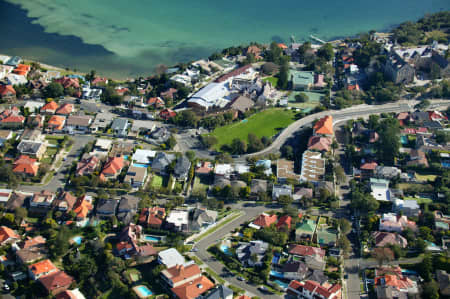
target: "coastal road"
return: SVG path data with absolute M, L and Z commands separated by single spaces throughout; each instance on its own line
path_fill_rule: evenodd
M 334 122 L 352 119 L 367 116 L 371 114 L 397 112 L 395 113 L 415 110 L 414 107 L 419 101 L 409 101 L 403 100 L 395 103 L 389 103 L 382 105 L 368 105 L 366 104 L 354 106 L 349 108 L 335 111 L 325 111 L 309 115 L 296 121 L 283 130 L 275 139 L 270 146 L 261 151 L 249 154 L 243 155 L 238 159 L 244 159 L 248 157 L 257 156 L 273 153 L 277 153 L 286 141 L 293 136 L 295 132 L 304 127 L 310 126 L 315 120 L 328 115 L 332 115 Z M 439 109 L 447 107 L 450 105 L 450 101 L 446 100 L 432 100 L 429 109 Z
M 226 272 L 224 265 L 220 262 L 214 259 L 211 254 L 207 250 L 208 247 L 216 243 L 242 224 L 251 220 L 265 211 L 269 209 L 264 206 L 246 207 L 241 204 L 231 205 L 232 209 L 237 209 L 243 211 L 243 215 L 228 223 L 213 233 L 207 236 L 195 244 L 195 247 L 199 250 L 194 254 L 205 263 L 205 265 L 215 272 L 220 275 Z M 225 277 L 224 280 L 233 285 L 245 290 L 248 295 L 253 296 L 257 296 L 261 298 L 282 298 L 277 295 L 270 295 L 260 292 L 257 288 L 257 286 L 251 285 L 243 281 L 239 281 L 236 277 Z

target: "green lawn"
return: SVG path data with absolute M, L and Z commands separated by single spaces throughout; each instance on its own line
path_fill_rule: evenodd
M 424 198 L 418 197 L 420 198 L 412 197 L 404 197 L 404 200 L 414 200 L 419 204 L 425 204 L 425 203 L 427 204 L 432 203 L 432 200 L 428 198 Z
M 224 126 L 215 129 L 211 134 L 217 138 L 218 142 L 215 146 L 215 150 L 220 150 L 221 146 L 227 144 L 231 144 L 232 140 L 236 138 L 243 140 L 248 141 L 248 134 L 252 133 L 260 138 L 264 136 L 271 137 L 277 133 L 280 130 L 286 127 L 290 124 L 295 121 L 294 117 L 295 115 L 293 111 L 276 108 L 273 108 L 254 114 L 247 119 Z
M 153 175 L 152 181 L 151 184 L 152 187 L 159 188 L 163 186 L 163 177 L 162 177 L 158 175 Z
M 263 81 L 266 82 L 270 82 L 274 88 L 275 87 L 277 86 L 278 78 L 276 77 L 266 77 L 268 78 L 264 78 Z
M 415 177 L 418 181 L 426 181 L 424 182 L 429 181 L 434 182 L 436 180 L 437 176 L 438 175 L 422 175 L 417 173 L 416 172 Z
M 49 156 L 53 156 L 57 154 L 58 150 L 58 148 L 52 147 L 48 147 L 45 153 L 45 155 Z
M 194 180 L 193 191 L 195 192 L 204 191 L 208 188 L 208 184 L 207 179 L 200 178 L 199 176 L 196 176 Z

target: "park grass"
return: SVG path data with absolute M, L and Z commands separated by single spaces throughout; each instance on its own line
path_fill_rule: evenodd
M 215 150 L 220 150 L 222 145 L 230 145 L 233 139 L 237 138 L 242 140 L 248 142 L 248 134 L 251 133 L 260 138 L 264 136 L 269 137 L 269 138 L 295 121 L 295 115 L 293 111 L 276 108 L 273 108 L 257 113 L 242 121 L 233 123 L 222 127 L 217 128 L 210 134 L 217 138 L 218 142 L 215 146 Z
M 157 175 L 153 175 L 151 183 L 152 188 L 153 187 L 158 188 L 162 187 L 163 183 L 163 178 L 161 176 Z
M 276 88 L 279 79 L 276 77 L 266 77 L 268 78 L 264 78 L 263 81 L 264 82 L 270 82 L 274 88 L 275 86 Z

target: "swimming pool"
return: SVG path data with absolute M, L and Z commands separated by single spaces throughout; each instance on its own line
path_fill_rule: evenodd
M 221 245 L 220 248 L 221 251 L 227 255 L 232 255 L 232 253 L 227 245 Z
M 82 237 L 80 236 L 76 236 L 71 239 L 73 242 L 74 243 L 78 245 L 80 245 L 82 241 Z
M 270 272 L 270 276 L 276 277 L 279 278 L 283 278 L 284 276 L 282 272 L 278 272 L 278 271 L 271 270 Z
M 147 168 L 149 166 L 145 164 L 133 163 L 132 165 L 136 167 L 145 168 Z
M 147 235 L 143 238 L 147 241 L 152 242 L 160 242 L 162 238 L 157 236 L 153 236 Z
M 278 285 L 284 289 L 287 289 L 289 285 L 289 283 L 286 283 L 279 280 L 274 280 L 274 283 L 278 284 Z
M 400 136 L 400 138 L 401 144 L 406 145 L 404 144 L 408 144 L 408 137 L 404 135 Z
M 123 155 L 124 160 L 128 160 L 129 158 L 129 156 L 127 155 Z
M 280 256 L 278 255 L 274 255 L 272 260 L 272 264 L 278 264 L 280 259 Z
M 141 286 L 136 286 L 134 289 L 137 294 L 140 298 L 146 298 L 152 295 L 153 294 L 150 289 L 143 285 L 139 285 Z

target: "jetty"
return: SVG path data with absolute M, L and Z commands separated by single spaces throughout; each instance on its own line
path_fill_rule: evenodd
M 324 41 L 313 35 L 310 35 L 310 38 L 321 43 L 321 44 L 325 44 L 327 42 L 325 41 Z

